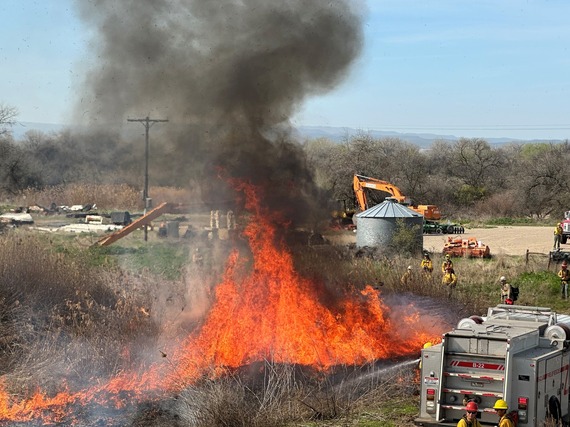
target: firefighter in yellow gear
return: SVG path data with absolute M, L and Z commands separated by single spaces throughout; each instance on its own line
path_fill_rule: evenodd
M 443 274 L 446 274 L 448 267 L 452 269 L 453 271 L 453 263 L 449 254 L 446 254 L 441 268 Z
M 564 299 L 568 298 L 568 286 L 570 279 L 570 270 L 568 270 L 568 264 L 566 260 L 564 260 L 561 265 L 561 269 L 557 273 L 561 281 L 561 285 L 562 297 Z
M 423 345 L 423 349 L 426 349 L 431 347 L 434 345 L 430 342 L 427 342 Z M 418 369 L 421 370 L 422 366 L 422 362 L 421 357 L 420 355 L 420 360 L 418 365 Z
M 406 286 L 412 284 L 413 282 L 413 277 L 412 266 L 408 266 L 406 271 L 403 275 L 400 280 L 402 285 Z
M 501 303 L 504 304 L 511 304 L 513 303 L 512 294 L 512 286 L 508 283 L 506 277 L 501 275 L 500 279 L 501 293 Z
M 507 415 L 508 405 L 506 401 L 499 398 L 495 403 L 493 407 L 496 411 L 498 416 L 499 416 L 499 420 L 498 427 L 515 427 L 513 420 Z
M 448 297 L 451 298 L 452 292 L 455 287 L 456 287 L 457 283 L 457 277 L 452 267 L 447 267 L 447 268 L 442 280 L 442 284 L 446 286 L 447 288 Z
M 466 412 L 457 424 L 457 427 L 481 427 L 481 425 L 477 418 L 478 411 L 478 407 L 477 402 L 471 401 L 467 403 L 465 408 Z
M 433 269 L 433 263 L 428 253 L 426 252 L 425 252 L 422 260 L 420 266 L 422 270 L 426 273 L 432 273 Z
M 562 224 L 558 223 L 554 231 L 554 250 L 560 250 L 560 248 L 562 237 L 563 231 Z

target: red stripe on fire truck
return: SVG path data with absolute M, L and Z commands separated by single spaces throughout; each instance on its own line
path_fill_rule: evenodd
M 451 366 L 480 369 L 492 370 L 505 371 L 505 364 L 500 364 L 481 362 L 466 361 L 452 360 L 449 365 Z

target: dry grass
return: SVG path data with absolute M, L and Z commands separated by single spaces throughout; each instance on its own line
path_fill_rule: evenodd
M 150 275 L 136 275 L 119 270 L 109 257 L 94 264 L 95 253 L 50 240 L 43 236 L 11 233 L 0 237 L 0 353 L 0 371 L 9 381 L 9 392 L 25 395 L 39 386 L 48 393 L 55 393 L 64 377 L 71 388 L 79 388 L 91 378 L 110 376 L 133 365 L 145 364 L 145 351 L 157 348 L 162 325 L 171 319 L 160 317 L 158 307 L 170 298 L 184 299 L 185 291 L 182 282 L 165 281 Z M 199 381 L 172 400 L 141 405 L 130 426 L 268 426 L 332 426 L 369 425 L 398 426 L 410 425 L 417 412 L 417 385 L 413 365 L 384 372 L 375 365 L 360 367 L 342 366 L 329 373 L 316 373 L 290 366 L 264 361 L 236 372 L 227 370 L 226 375 Z M 441 299 L 445 306 L 446 290 L 441 284 L 441 256 L 434 255 L 434 271 L 430 277 L 423 276 L 418 268 L 422 257 L 396 256 L 374 253 L 357 256 L 356 250 L 323 246 L 295 247 L 295 265 L 303 276 L 321 281 L 333 293 L 370 284 L 378 287 L 384 295 L 404 293 Z M 519 274 L 543 270 L 542 259 L 525 265 L 522 259 L 504 256 L 491 259 L 454 259 L 459 282 L 453 296 L 453 306 L 466 314 L 480 314 L 499 301 L 498 278 L 502 275 L 515 279 Z M 400 279 L 409 264 L 414 268 L 414 279 L 404 284 Z M 523 303 L 532 303 L 531 297 L 522 293 Z M 148 308 L 154 314 L 147 316 L 140 307 Z
M 48 392 L 56 390 L 64 377 L 71 387 L 81 387 L 89 378 L 116 374 L 120 370 L 128 367 L 126 363 L 143 363 L 131 345 L 136 342 L 138 346 L 157 337 L 158 328 L 150 318 L 141 313 L 140 308 L 150 304 L 149 296 L 141 292 L 133 293 L 129 292 L 135 285 L 136 279 L 128 277 L 117 270 L 104 271 L 91 266 L 88 253 L 79 252 L 73 255 L 57 252 L 43 236 L 20 235 L 0 237 L 0 243 L 3 249 L 0 253 L 0 365 L 3 373 L 9 377 L 12 391 L 27 392 L 39 387 Z M 125 360 L 125 348 L 131 348 L 131 360 Z
M 26 189 L 15 195 L 1 195 L 4 204 L 24 207 L 36 205 L 48 208 L 53 202 L 58 206 L 67 205 L 96 204 L 99 209 L 108 210 L 135 210 L 144 208 L 141 189 L 125 184 L 90 184 L 83 183 L 49 187 L 42 189 Z M 199 201 L 199 194 L 185 189 L 170 187 L 150 187 L 149 192 L 155 205 L 165 202 L 172 202 L 190 204 Z

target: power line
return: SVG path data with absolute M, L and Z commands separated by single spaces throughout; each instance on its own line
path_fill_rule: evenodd
M 145 162 L 144 185 L 143 195 L 144 205 L 144 212 L 146 215 L 147 209 L 151 208 L 151 201 L 148 190 L 149 186 L 149 176 L 148 172 L 149 158 L 149 130 L 155 123 L 160 122 L 169 122 L 165 119 L 150 119 L 148 116 L 142 119 L 127 119 L 128 122 L 139 122 L 143 124 L 145 128 Z M 144 240 L 147 241 L 147 228 L 145 225 L 144 230 Z

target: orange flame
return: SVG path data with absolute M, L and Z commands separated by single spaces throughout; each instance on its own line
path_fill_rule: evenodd
M 378 359 L 417 354 L 423 343 L 433 336 L 432 332 L 425 330 L 416 322 L 408 334 L 402 334 L 402 324 L 394 325 L 388 316 L 389 310 L 382 302 L 377 291 L 368 285 L 359 295 L 344 299 L 333 307 L 328 307 L 320 302 L 319 288 L 296 272 L 291 255 L 282 242 L 277 241 L 273 215 L 259 204 L 259 188 L 241 183 L 238 188 L 246 193 L 246 207 L 254 214 L 244 232 L 252 252 L 251 259 L 245 258 L 236 251 L 230 257 L 224 277 L 216 289 L 216 301 L 200 331 L 186 342 L 182 359 L 178 361 L 183 372 L 195 373 L 198 361 L 201 366 L 221 366 L 236 367 L 262 360 L 307 365 L 323 369 L 340 364 L 360 364 Z
M 422 344 L 438 336 L 426 328 L 414 308 L 405 321 L 393 321 L 377 290 L 367 285 L 360 293 L 349 294 L 341 301 L 329 306 L 322 303 L 322 290 L 314 283 L 300 276 L 295 270 L 291 254 L 277 238 L 275 217 L 259 203 L 259 189 L 242 183 L 237 186 L 246 194 L 246 206 L 252 213 L 252 219 L 244 231 L 251 249 L 251 256 L 244 256 L 236 250 L 231 253 L 221 282 L 216 288 L 215 301 L 201 328 L 186 340 L 179 350 L 174 353 L 168 364 L 154 365 L 141 374 L 125 372 L 84 390 L 73 392 L 65 387 L 52 398 L 39 391 L 28 399 L 17 401 L 7 393 L 4 381 L 0 378 L 0 421 L 15 421 L 22 422 L 38 419 L 45 423 L 56 423 L 73 416 L 71 406 L 95 403 L 118 409 L 129 403 L 151 399 L 168 391 L 179 390 L 203 375 L 211 375 L 254 362 L 268 360 L 279 363 L 298 364 L 324 369 L 343 364 L 357 365 L 380 359 L 419 354 Z

